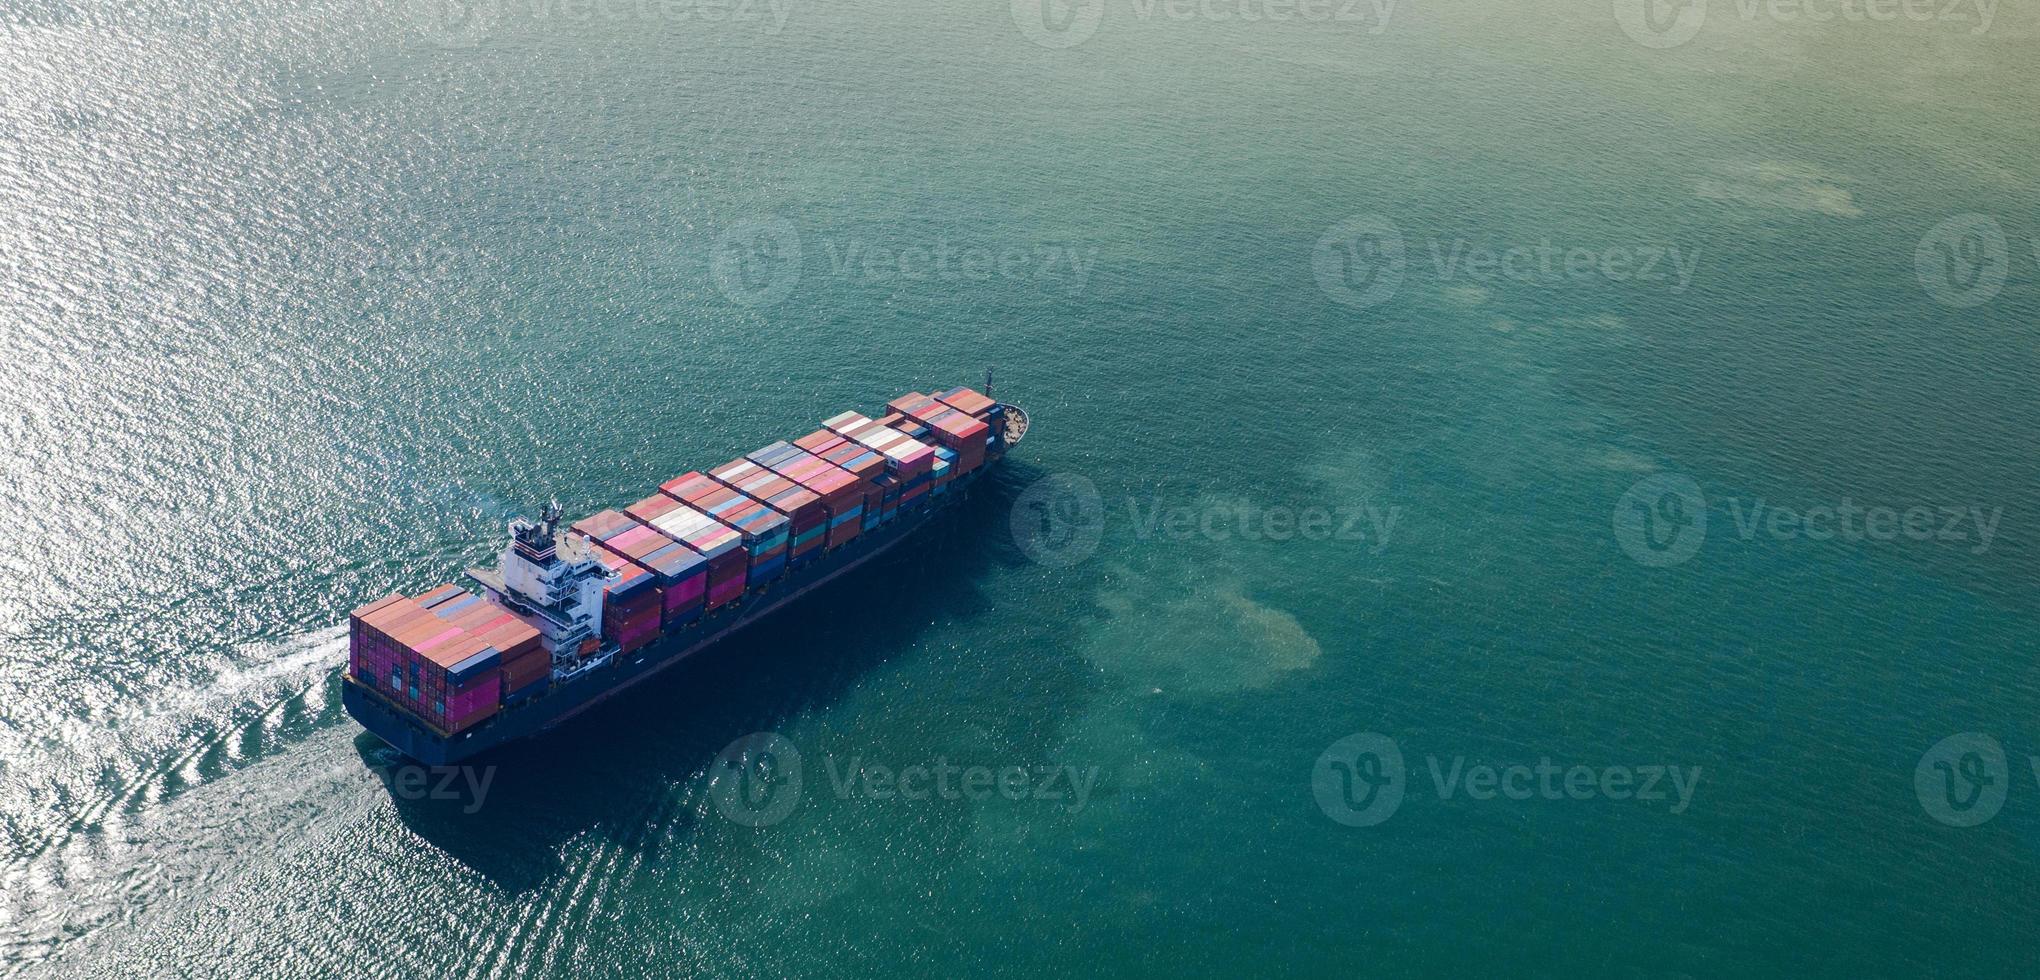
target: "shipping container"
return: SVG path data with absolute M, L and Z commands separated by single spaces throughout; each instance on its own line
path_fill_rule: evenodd
M 423 594 L 433 606 L 399 596 L 382 599 L 357 611 L 351 622 L 356 677 L 441 731 L 451 734 L 477 724 L 494 712 L 495 698 L 510 663 L 526 664 L 536 657 L 550 670 L 536 630 L 490 600 L 455 587 L 440 586 Z
M 663 492 L 651 496 L 634 503 L 625 509 L 626 514 L 632 519 L 641 524 L 650 525 L 659 517 L 671 511 L 678 501 Z
M 939 393 L 934 397 L 943 403 L 980 421 L 986 421 L 996 407 L 996 403 L 991 399 L 968 387 L 960 387 Z
M 416 601 L 423 607 L 430 609 L 442 602 L 455 597 L 470 595 L 459 586 L 448 583 L 437 587 L 416 597 Z
M 824 428 L 793 441 L 795 447 L 818 456 L 842 444 L 844 440 L 834 433 Z
M 694 621 L 702 615 L 711 572 L 707 559 L 679 538 L 656 526 L 641 526 L 614 537 L 604 546 L 621 554 L 657 578 L 663 589 L 663 619 L 668 626 L 675 626 Z M 692 513 L 675 502 L 675 506 L 658 519 L 670 525 L 683 516 Z
M 752 501 L 779 515 L 786 521 L 787 545 L 786 568 L 798 567 L 822 553 L 827 527 L 827 511 L 820 496 L 775 472 L 747 459 L 712 470 L 710 475 Z M 776 573 L 767 556 L 768 567 L 763 572 L 767 579 Z M 753 569 L 753 581 L 760 581 L 758 569 Z M 788 446 L 788 452 L 800 453 Z
M 706 609 L 712 611 L 734 600 L 744 589 L 750 554 L 743 548 L 743 537 L 737 530 L 711 517 L 692 504 L 682 503 L 670 510 L 660 521 L 659 530 L 681 541 L 706 560 L 708 567 L 706 586 Z M 662 492 L 670 497 L 677 492 L 701 497 L 728 490 L 699 473 L 691 473 L 662 485 Z
M 602 634 L 626 653 L 640 648 L 659 636 L 664 618 L 667 589 L 652 572 L 620 553 L 600 544 L 591 544 L 590 548 L 600 561 L 618 577 L 605 588 Z M 693 605 L 700 606 L 699 590 L 705 575 L 705 565 L 701 575 L 695 576 L 696 594 Z
M 824 548 L 834 548 L 856 537 L 862 531 L 863 481 L 837 466 L 796 448 L 791 448 L 789 452 L 779 454 L 776 462 L 771 465 L 774 471 L 798 483 L 820 498 L 825 515 Z
M 940 402 L 929 399 L 922 403 L 910 404 L 905 411 L 906 415 L 922 423 L 918 431 L 899 423 L 894 426 L 911 437 L 934 443 L 957 453 L 954 476 L 960 476 L 975 470 L 983 462 L 990 430 L 986 424 Z
M 843 444 L 821 453 L 821 458 L 851 473 L 860 479 L 868 481 L 874 479 L 887 469 L 883 456 L 859 444 L 846 441 Z
M 639 523 L 628 515 L 613 509 L 603 511 L 585 518 L 571 525 L 570 530 L 594 541 L 600 542 L 631 529 Z

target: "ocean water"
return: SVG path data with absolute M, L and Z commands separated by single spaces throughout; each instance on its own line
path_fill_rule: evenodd
M 1913 6 L 1885 19 L 1743 5 L 1304 3 L 616 2 L 127 4 L 0 0 L 0 467 L 0 964 L 28 976 L 1235 975 L 2029 974 L 2040 913 L 2039 457 L 2040 91 L 2032 4 Z M 560 733 L 440 784 L 393 760 L 338 707 L 346 611 L 378 595 L 447 581 L 499 548 L 504 520 L 556 496 L 572 515 L 634 500 L 660 481 L 931 383 L 978 383 L 985 368 L 1035 422 L 1029 441 L 942 531 Z M 777 736 L 769 772 L 731 774 L 718 754 L 752 732 Z M 730 800 L 790 800 L 768 820 L 730 820 Z

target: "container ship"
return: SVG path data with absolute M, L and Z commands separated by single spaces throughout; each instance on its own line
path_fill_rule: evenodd
M 558 505 L 547 505 L 539 520 L 512 519 L 498 567 L 467 569 L 472 588 L 447 583 L 414 596 L 391 594 L 353 610 L 342 701 L 356 721 L 400 752 L 427 765 L 451 765 L 503 744 L 541 734 L 631 685 L 713 644 L 900 543 L 963 496 L 1027 431 L 1025 411 L 991 399 L 989 374 L 984 393 L 965 387 L 895 398 L 878 419 L 846 411 L 792 442 L 780 441 L 716 468 L 677 475 L 645 499 L 562 526 Z

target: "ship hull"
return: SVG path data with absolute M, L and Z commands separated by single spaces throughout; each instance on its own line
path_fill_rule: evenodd
M 485 723 L 457 734 L 443 736 L 350 675 L 344 677 L 342 696 L 345 708 L 364 728 L 406 756 L 430 766 L 454 765 L 504 745 L 540 735 L 653 675 L 714 646 L 741 629 L 774 614 L 826 584 L 894 548 L 918 530 L 960 504 L 970 487 L 994 467 L 989 464 L 951 483 L 948 490 L 915 513 L 904 513 L 753 593 L 747 592 L 742 600 L 635 652 L 617 655 L 609 665 L 557 683 L 546 694 L 504 709 Z

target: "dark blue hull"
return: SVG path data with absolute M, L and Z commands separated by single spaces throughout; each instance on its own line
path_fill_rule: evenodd
M 901 515 L 771 582 L 745 593 L 740 600 L 639 650 L 617 656 L 610 664 L 554 685 L 544 694 L 502 709 L 489 720 L 465 732 L 450 736 L 439 734 L 349 675 L 344 677 L 343 702 L 348 712 L 365 728 L 407 756 L 428 765 L 450 765 L 511 742 L 541 734 L 649 676 L 711 646 L 740 629 L 770 615 L 814 589 L 889 550 L 931 520 L 961 502 L 970 486 L 992 469 L 993 459 L 974 473 L 951 482 L 944 494 L 929 496 L 927 506 Z

